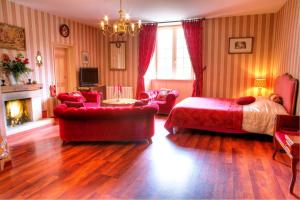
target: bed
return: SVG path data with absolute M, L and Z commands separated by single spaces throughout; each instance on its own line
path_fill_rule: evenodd
M 298 81 L 288 74 L 284 74 L 284 75 L 277 77 L 275 81 L 274 93 L 282 97 L 283 103 L 282 105 L 274 102 L 264 97 L 257 97 L 255 102 L 244 106 L 236 104 L 236 99 L 216 98 L 190 97 L 185 99 L 176 105 L 171 111 L 165 124 L 165 128 L 171 133 L 175 133 L 177 129 L 185 128 L 196 129 L 208 131 L 228 133 L 255 133 L 273 135 L 275 121 L 276 115 L 280 114 L 287 115 L 291 115 L 295 113 L 298 88 Z

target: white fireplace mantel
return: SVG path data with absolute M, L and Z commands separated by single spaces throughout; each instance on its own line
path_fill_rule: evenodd
M 31 101 L 30 105 L 31 109 L 31 117 L 32 121 L 37 121 L 41 119 L 42 119 L 42 88 L 40 84 L 36 84 L 36 85 L 29 86 L 25 85 L 13 86 L 7 86 L 1 87 L 2 92 L 1 93 L 0 109 L 1 117 L 1 132 L 7 132 L 6 116 L 5 103 L 7 101 L 13 100 L 30 99 Z M 4 129 L 3 131 L 3 127 L 4 125 Z

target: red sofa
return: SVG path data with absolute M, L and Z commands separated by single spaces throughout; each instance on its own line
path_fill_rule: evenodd
M 79 108 L 69 108 L 64 104 L 58 105 L 54 110 L 54 114 L 59 120 L 59 130 L 61 139 L 66 142 L 71 141 L 132 141 L 147 140 L 151 143 L 151 138 L 154 134 L 154 116 L 158 110 L 158 106 L 152 102 L 144 106 L 109 107 L 89 108 L 85 107 Z
M 165 98 L 166 99 L 160 99 L 159 96 L 160 90 L 149 90 L 140 94 L 140 99 L 148 99 L 151 101 L 156 103 L 159 107 L 159 108 L 158 114 L 169 114 L 176 102 L 176 98 L 180 95 L 179 94 L 177 90 L 172 90 L 168 92 Z
M 77 91 L 79 92 L 63 93 L 58 94 L 57 99 L 61 101 L 61 103 L 63 103 L 67 101 L 72 102 L 82 102 L 85 107 L 100 107 L 101 103 L 102 94 L 98 92 L 89 92 L 91 91 L 86 92 L 82 91 L 81 92 Z

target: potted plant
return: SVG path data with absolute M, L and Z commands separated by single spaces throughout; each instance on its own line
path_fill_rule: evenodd
M 2 60 L 0 61 L 0 65 L 5 72 L 6 72 L 11 83 L 13 85 L 17 83 L 21 75 L 26 74 L 32 71 L 29 67 L 25 66 L 30 62 L 28 62 L 28 58 L 24 58 L 23 54 L 19 54 L 14 58 L 16 59 L 11 60 L 8 55 L 4 54 L 2 56 Z

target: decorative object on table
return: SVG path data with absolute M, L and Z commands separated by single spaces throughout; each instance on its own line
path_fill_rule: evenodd
M 294 188 L 297 175 L 297 165 L 299 162 L 300 140 L 300 127 L 299 122 L 300 118 L 299 116 L 283 115 L 277 115 L 276 122 L 276 127 L 273 141 L 275 149 L 274 147 L 273 159 L 275 159 L 276 153 L 282 149 L 283 149 L 288 156 L 289 156 L 291 160 L 291 164 L 292 176 L 289 188 L 290 193 L 293 193 Z
M 11 60 L 8 55 L 4 54 L 2 55 L 2 59 L 0 63 L 0 67 L 2 67 L 8 76 L 8 77 L 10 81 L 11 85 L 13 85 L 17 84 L 18 80 L 19 80 L 20 76 L 28 73 L 32 71 L 32 70 L 25 65 L 29 64 L 28 58 L 23 58 L 25 57 L 21 54 L 19 54 L 14 58 L 16 59 Z
M 3 78 L 1 81 L 1 86 L 5 86 L 5 80 Z
M 59 29 L 60 35 L 64 37 L 68 37 L 70 33 L 70 30 L 68 25 L 64 24 L 60 25 Z
M 258 77 L 260 78 L 256 78 L 254 83 L 254 87 L 257 87 L 258 89 L 258 96 L 262 96 L 262 89 L 266 87 L 266 78 Z
M 32 84 L 32 81 L 29 77 L 27 84 Z
M 88 64 L 89 62 L 89 56 L 88 52 L 82 52 L 81 54 L 82 64 Z
M 115 42 L 110 42 L 109 49 L 110 70 L 126 70 L 126 42 L 124 41 L 117 41 Z
M 142 25 L 141 20 L 138 20 L 138 22 L 130 22 L 130 18 L 129 14 L 125 13 L 125 11 L 122 7 L 122 0 L 120 0 L 120 6 L 119 15 L 119 19 L 115 21 L 113 25 L 110 25 L 108 20 L 108 16 L 104 16 L 104 19 L 99 23 L 100 27 L 100 29 L 104 35 L 109 36 L 114 36 L 118 38 L 116 39 L 122 39 L 126 38 L 127 35 L 131 36 L 135 36 L 142 28 Z
M 49 89 L 50 91 L 50 95 L 51 97 L 55 97 L 56 95 L 56 85 L 50 85 Z
M 42 57 L 40 51 L 37 51 L 36 60 L 36 64 L 40 67 L 42 64 Z
M 37 82 L 38 81 L 34 80 L 33 79 L 32 84 L 37 84 Z
M 121 85 L 118 85 L 114 86 L 114 94 L 112 95 L 115 95 L 116 93 L 117 97 L 117 101 L 121 100 L 120 99 L 120 95 L 122 94 L 122 86 Z
M 253 37 L 230 37 L 229 40 L 229 53 L 232 54 L 251 54 L 253 51 Z
M 4 23 L 0 23 L 0 48 L 9 49 L 19 50 L 22 51 L 26 50 L 25 39 L 25 29 L 20 27 L 9 25 Z

